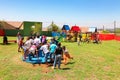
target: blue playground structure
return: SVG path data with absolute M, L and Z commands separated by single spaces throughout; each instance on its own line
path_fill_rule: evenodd
M 62 33 L 58 32 L 52 31 L 52 37 L 57 37 L 57 41 L 60 42 L 64 39 L 62 38 L 66 38 L 66 32 L 64 31 L 69 31 L 70 29 L 69 25 L 63 25 L 62 29 Z
M 70 29 L 69 25 L 63 25 L 62 30 L 70 30 Z
M 24 52 L 22 52 L 23 56 L 22 54 L 22 60 L 25 62 L 33 64 L 39 64 L 43 63 L 41 64 L 45 63 L 45 56 L 42 50 L 39 50 L 38 53 L 39 54 L 33 57 L 31 54 L 28 54 L 27 58 L 24 60 Z M 51 62 L 50 54 L 51 55 L 50 53 L 48 56 L 47 62 Z
M 60 42 L 64 39 L 62 38 L 66 38 L 66 33 L 62 32 L 63 33 L 56 32 L 52 32 L 52 37 L 57 37 L 57 41 Z

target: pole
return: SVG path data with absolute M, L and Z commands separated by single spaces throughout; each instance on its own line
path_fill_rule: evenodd
M 105 31 L 105 28 L 103 24 L 103 31 Z
M 114 35 L 116 32 L 116 21 L 114 21 Z

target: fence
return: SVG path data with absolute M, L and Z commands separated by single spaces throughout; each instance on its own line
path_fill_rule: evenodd
M 120 41 L 120 36 L 118 36 L 114 34 L 99 34 L 100 41 L 101 40 L 116 40 Z

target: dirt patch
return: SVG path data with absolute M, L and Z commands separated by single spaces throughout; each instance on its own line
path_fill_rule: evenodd
M 35 65 L 22 61 L 21 59 L 21 55 L 17 55 L 19 54 L 15 55 L 12 59 L 11 57 L 13 63 L 16 65 L 17 65 L 27 68 L 32 69 L 36 69 L 41 68 L 43 70 L 41 72 L 46 74 L 47 73 L 51 72 L 53 70 L 48 68 L 52 66 L 49 66 L 45 64 L 33 64 Z
M 3 80 L 1 77 L 0 80 Z
M 97 75 L 92 74 L 92 75 L 84 79 L 85 80 L 100 80 L 95 76 Z
M 115 62 L 117 63 L 115 64 L 120 64 L 120 56 L 116 56 Z
M 110 71 L 111 70 L 111 66 L 104 66 L 103 69 L 105 71 Z
M 51 67 L 47 65 L 45 64 L 40 64 L 40 66 L 42 70 L 41 72 L 45 74 L 46 74 L 53 71 Z M 50 67 L 51 69 L 48 68 Z
M 55 74 L 55 75 L 54 79 L 57 80 L 68 80 L 66 78 L 58 74 Z
M 104 62 L 106 60 L 102 57 L 94 57 L 95 61 L 102 62 Z
M 26 68 L 30 68 L 34 69 L 34 66 L 32 64 L 24 62 L 23 60 L 22 62 L 21 56 L 22 55 L 18 54 L 14 56 L 13 55 L 12 61 L 14 64 L 25 67 Z
M 47 74 L 54 71 L 54 69 L 52 69 L 52 64 L 47 64 L 49 65 L 45 64 L 38 64 L 32 65 L 34 64 L 27 63 L 21 60 L 21 54 L 17 54 L 11 58 L 11 61 L 13 64 L 21 66 L 25 68 L 34 70 L 37 69 L 41 69 L 41 73 L 43 74 Z M 56 74 L 55 76 L 55 80 L 65 80 L 63 77 L 63 76 Z M 64 68 L 66 70 L 70 70 L 64 67 L 67 65 L 62 64 L 61 63 L 61 68 Z

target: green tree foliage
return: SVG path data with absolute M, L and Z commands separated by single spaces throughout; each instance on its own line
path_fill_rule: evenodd
M 120 33 L 120 28 L 116 28 L 115 31 L 116 33 Z
M 119 36 L 120 36 L 120 28 L 116 28 L 115 30 L 115 34 Z
M 107 30 L 103 30 L 102 33 L 111 33 Z
M 50 25 L 49 27 L 48 25 L 48 31 L 54 31 L 59 32 L 60 30 L 58 25 L 57 27 L 56 23 L 55 25 L 53 21 Z

